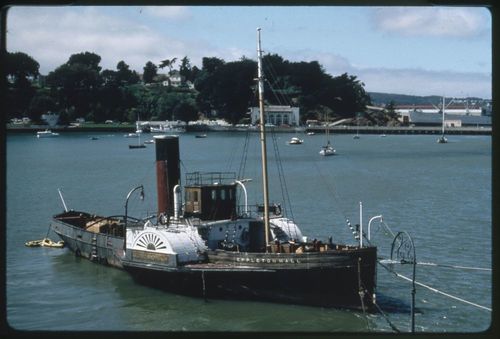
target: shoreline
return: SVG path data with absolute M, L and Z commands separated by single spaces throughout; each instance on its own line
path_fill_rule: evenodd
M 337 134 L 437 134 L 441 134 L 441 127 L 431 127 L 421 126 L 417 127 L 389 126 L 333 126 L 328 128 L 329 132 Z M 36 134 L 36 132 L 49 129 L 55 132 L 120 132 L 126 133 L 135 132 L 135 126 L 107 126 L 103 127 L 99 126 L 78 127 L 58 126 L 54 127 L 42 126 L 16 127 L 6 126 L 6 133 L 31 133 Z M 444 130 L 447 135 L 492 135 L 492 129 L 489 125 L 488 127 L 451 127 Z M 211 128 L 208 126 L 198 126 L 194 128 L 187 127 L 187 132 L 234 132 L 238 133 L 245 132 L 259 132 L 258 128 L 225 127 Z M 321 126 L 316 126 L 312 127 L 267 127 L 267 131 L 272 131 L 280 133 L 306 133 L 313 132 L 318 134 L 322 134 L 326 132 L 326 128 Z

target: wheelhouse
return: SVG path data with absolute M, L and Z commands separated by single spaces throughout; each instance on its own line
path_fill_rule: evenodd
M 214 220 L 233 219 L 237 217 L 236 186 L 234 173 L 217 172 L 211 173 L 202 173 L 196 172 L 186 174 L 185 197 L 184 217 L 196 217 L 202 220 Z

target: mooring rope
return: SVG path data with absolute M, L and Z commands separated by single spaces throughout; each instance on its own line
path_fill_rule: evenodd
M 371 330 L 371 327 L 369 321 L 367 313 L 366 315 L 365 307 L 363 299 L 364 295 L 368 292 L 362 287 L 361 281 L 360 266 L 361 258 L 359 258 L 358 263 L 358 287 L 359 291 L 358 291 L 363 312 L 363 314 L 366 320 L 367 326 L 368 329 Z M 369 298 L 371 298 L 372 302 L 372 303 L 377 309 L 377 310 L 383 317 L 391 328 L 391 329 L 397 333 L 398 333 L 402 332 L 394 325 L 376 302 L 376 300 L 374 300 L 373 295 L 368 294 Z
M 476 307 L 482 309 L 492 312 L 492 309 L 469 301 L 464 299 L 439 290 L 437 289 L 422 283 L 415 281 L 415 284 L 428 289 L 436 293 L 446 296 L 450 298 Z M 398 277 L 408 281 L 412 282 L 413 280 L 403 275 L 396 272 L 379 261 L 377 262 L 383 267 L 390 272 L 394 274 Z
M 376 307 L 379 312 L 384 318 L 391 328 L 391 329 L 397 333 L 398 333 L 402 332 L 393 324 L 392 323 L 388 317 L 383 311 L 378 304 L 374 301 L 373 302 L 373 303 Z
M 440 264 L 428 262 L 416 262 L 417 265 L 427 266 L 440 267 L 469 270 L 490 271 L 491 273 L 492 269 L 490 268 L 475 267 L 463 266 L 442 264 Z M 408 263 L 403 263 L 399 261 L 387 259 L 384 259 L 380 261 L 385 264 L 406 264 Z
M 366 312 L 363 298 L 364 298 L 365 293 L 361 280 L 361 267 L 360 269 L 361 263 L 361 258 L 358 258 L 357 272 L 358 274 L 358 292 L 363 313 L 364 316 L 366 321 L 367 327 L 370 331 L 370 325 Z

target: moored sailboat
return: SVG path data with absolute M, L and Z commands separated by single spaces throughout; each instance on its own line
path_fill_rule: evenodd
M 329 135 L 329 127 L 326 122 L 325 132 L 327 141 L 326 145 L 322 146 L 320 151 L 319 152 L 320 155 L 325 156 L 335 155 L 336 154 L 336 150 L 333 147 L 330 142 Z
M 441 136 L 437 139 L 437 143 L 447 143 L 448 141 L 446 137 L 445 136 L 445 98 L 443 95 L 442 102 L 442 132 Z

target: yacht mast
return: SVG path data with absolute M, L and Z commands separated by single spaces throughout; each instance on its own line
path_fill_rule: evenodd
M 267 157 L 266 145 L 265 122 L 266 124 L 264 109 L 264 82 L 262 68 L 262 55 L 260 33 L 261 29 L 257 27 L 257 43 L 258 65 L 258 81 L 259 99 L 260 121 L 260 133 L 262 165 L 263 194 L 264 204 L 264 219 L 265 233 L 266 253 L 268 249 L 269 233 L 269 207 L 268 184 Z
M 445 120 L 445 98 L 443 95 L 442 102 L 442 134 L 444 137 Z

